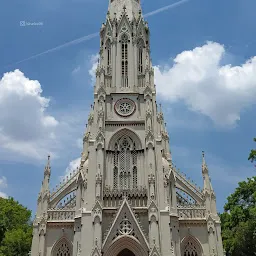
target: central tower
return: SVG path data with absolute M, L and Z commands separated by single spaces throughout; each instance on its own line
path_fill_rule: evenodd
M 169 224 L 169 213 L 170 207 L 175 219 L 178 212 L 172 206 L 176 204 L 175 187 L 164 176 L 168 174 L 171 164 L 171 157 L 169 149 L 169 137 L 165 128 L 162 111 L 157 112 L 154 72 L 151 61 L 150 52 L 149 28 L 143 17 L 139 0 L 110 0 L 106 21 L 102 26 L 100 32 L 100 49 L 94 91 L 94 103 L 89 116 L 86 132 L 84 136 L 80 178 L 81 184 L 86 184 L 86 188 L 79 184 L 76 205 L 77 209 L 76 218 L 77 227 L 75 235 L 74 246 L 81 244 L 81 255 L 85 255 L 96 246 L 106 255 L 112 255 L 118 247 L 128 245 L 122 249 L 128 249 L 136 255 L 147 255 L 151 252 L 158 255 L 161 250 L 161 243 L 170 244 L 170 236 L 162 234 Z M 167 216 L 160 217 L 160 210 L 167 211 Z M 166 252 L 163 249 L 161 255 L 169 255 L 169 247 Z M 92 222 L 93 224 L 93 232 L 87 231 Z M 158 221 L 162 217 L 161 228 Z M 83 223 L 81 229 L 77 228 Z M 116 239 L 116 243 L 112 242 Z

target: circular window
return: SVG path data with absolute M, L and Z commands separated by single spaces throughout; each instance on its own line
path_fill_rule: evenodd
M 115 105 L 115 110 L 117 113 L 118 114 L 122 116 L 130 116 L 135 110 L 135 104 L 132 100 L 127 98 L 123 98 L 123 99 L 118 100 Z

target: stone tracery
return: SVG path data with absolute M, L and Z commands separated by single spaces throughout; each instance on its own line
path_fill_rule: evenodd
M 53 256 L 71 256 L 72 254 L 72 250 L 66 239 L 64 239 L 64 238 L 60 240 L 55 247 L 53 252 L 52 255 Z

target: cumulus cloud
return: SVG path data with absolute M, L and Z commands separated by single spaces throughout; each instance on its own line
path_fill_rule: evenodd
M 190 51 L 185 51 L 177 55 L 172 64 L 164 66 L 155 66 L 155 82 L 157 86 L 157 91 L 161 99 L 173 102 L 183 101 L 192 111 L 198 112 L 207 116 L 218 126 L 234 126 L 240 119 L 240 115 L 241 111 L 254 104 L 256 95 L 256 57 L 252 58 L 240 66 L 224 65 L 221 64 L 225 58 L 226 52 L 224 46 L 214 42 L 209 42 L 204 45 L 196 48 Z
M 0 176 L 0 197 L 5 198 L 9 197 L 7 195 L 7 194 L 2 191 L 3 189 L 7 188 L 7 181 L 6 177 L 2 176 L 1 178 Z
M 73 173 L 73 171 L 77 169 L 80 165 L 81 158 L 79 158 L 81 157 L 77 158 L 71 161 L 65 171 L 65 175 L 60 177 L 61 180 Z
M 0 81 L 0 151 L 8 150 L 25 156 L 39 159 L 44 158 L 50 152 L 49 141 L 54 141 L 55 137 L 55 129 L 59 122 L 52 116 L 47 114 L 46 111 L 50 101 L 48 98 L 42 96 L 42 89 L 39 81 L 28 79 L 19 69 L 12 72 L 5 73 Z
M 91 77 L 91 82 L 93 86 L 95 82 L 97 65 L 98 65 L 99 54 L 94 54 L 96 55 L 92 55 L 90 59 L 90 63 L 91 67 L 89 71 L 89 73 Z

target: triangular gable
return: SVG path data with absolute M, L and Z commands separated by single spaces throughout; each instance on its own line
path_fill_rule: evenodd
M 144 91 L 144 98 L 146 98 L 148 96 L 150 99 L 152 96 L 152 89 L 148 86 L 147 86 Z
M 105 34 L 104 37 L 106 42 L 107 38 L 111 38 L 112 36 L 112 30 L 111 21 L 110 23 L 109 19 L 107 19 L 106 24 L 105 30 Z
M 98 96 L 98 97 L 103 96 L 103 98 L 105 98 L 106 92 L 104 88 L 102 87 L 100 87 L 97 92 Z
M 118 34 L 127 33 L 131 35 L 132 31 L 132 29 L 129 21 L 128 18 L 125 13 L 123 14 L 122 14 L 119 25 L 118 26 L 117 30 Z
M 127 199 L 125 198 L 111 226 L 110 230 L 109 230 L 104 242 L 103 243 L 103 250 L 109 246 L 113 240 L 120 236 L 126 235 L 135 237 L 144 247 L 149 248 L 148 243 L 142 231 L 132 210 L 128 203 Z
M 137 33 L 137 37 L 138 39 L 141 38 L 143 39 L 145 44 L 146 44 L 147 36 L 146 37 L 145 27 L 143 19 L 140 19 L 139 23 L 138 24 Z
M 86 180 L 86 178 L 84 174 L 82 168 L 79 172 L 79 174 L 76 180 L 76 183 L 82 182 Z
M 151 219 L 154 215 L 156 219 L 157 222 L 158 220 L 158 209 L 156 204 L 154 200 L 151 200 L 150 204 L 148 205 L 149 221 L 151 221 Z
M 149 256 L 160 256 L 160 254 L 157 248 L 156 249 L 156 245 L 154 245 L 149 254 Z
M 92 250 L 91 256 L 101 256 L 100 250 L 99 250 L 98 246 L 94 246 L 96 247 Z
M 92 212 L 96 213 L 100 213 L 98 212 L 102 211 L 102 207 L 99 201 L 97 200 L 93 208 L 92 207 Z

